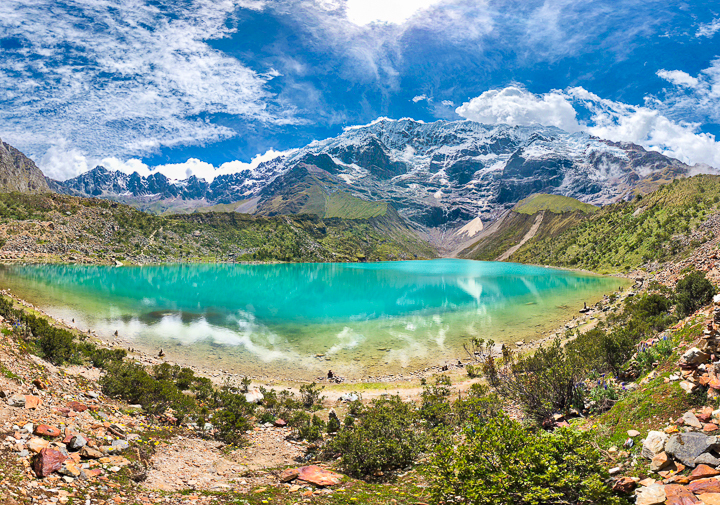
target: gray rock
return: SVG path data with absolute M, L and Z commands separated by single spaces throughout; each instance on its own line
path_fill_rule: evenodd
M 685 362 L 692 365 L 706 362 L 710 357 L 710 356 L 702 351 L 695 346 L 684 353 L 682 357 Z
M 349 402 L 358 401 L 359 397 L 356 393 L 350 392 L 349 393 L 345 393 L 340 396 L 339 399 L 340 401 Z
M 685 465 L 691 467 L 695 467 L 695 459 L 704 453 L 709 451 L 717 442 L 717 438 L 713 436 L 708 436 L 701 433 L 689 432 L 690 433 L 675 434 L 669 439 L 665 445 L 665 452 L 681 462 Z
M 115 450 L 120 451 L 129 448 L 129 444 L 127 441 L 123 440 L 116 440 L 112 442 L 111 447 Z
M 83 437 L 80 435 L 75 435 L 70 441 L 67 447 L 71 450 L 77 451 L 79 450 L 87 444 L 87 440 Z
M 682 419 L 685 425 L 698 429 L 702 429 L 702 425 L 693 412 L 689 411 L 682 416 Z
M 12 407 L 24 407 L 25 405 L 25 399 L 23 395 L 15 395 L 8 400 L 8 405 Z
M 18 455 L 20 458 L 24 458 L 29 456 L 29 451 L 26 449 L 24 449 L 18 453 Z
M 650 486 L 641 488 L 637 494 L 636 505 L 659 505 L 665 503 L 667 496 L 663 485 L 659 483 L 655 483 Z
M 642 456 L 648 459 L 653 459 L 653 457 L 663 451 L 668 438 L 667 434 L 657 431 L 650 431 L 643 442 L 642 453 L 641 451 Z
M 719 459 L 708 452 L 702 454 L 695 459 L 695 465 L 703 464 L 714 467 L 720 466 L 720 459 Z

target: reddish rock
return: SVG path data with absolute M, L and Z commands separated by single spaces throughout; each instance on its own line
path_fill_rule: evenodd
M 705 464 L 700 464 L 694 469 L 690 475 L 690 480 L 696 480 L 704 478 L 712 477 L 720 474 L 720 472 L 713 468 Z
M 612 486 L 613 491 L 628 494 L 635 490 L 637 486 L 636 480 L 630 477 L 623 477 L 614 482 L 613 487 Z
M 283 427 L 287 426 L 287 422 L 285 420 L 278 418 L 280 419 L 276 419 L 273 424 L 277 427 Z
M 712 432 L 718 430 L 718 425 L 717 425 L 713 423 L 708 423 L 703 425 L 703 431 L 706 432 Z
M 50 448 L 44 448 L 40 452 L 36 457 L 33 464 L 33 468 L 37 476 L 41 478 L 49 475 L 61 469 L 63 463 L 67 458 L 60 452 Z
M 76 401 L 72 401 L 67 404 L 67 408 L 71 409 L 72 411 L 79 412 L 83 412 L 87 410 L 88 406 Z
M 704 423 L 708 423 L 712 419 L 712 415 L 713 409 L 710 407 L 704 407 L 697 415 L 698 419 Z
M 102 474 L 102 470 L 100 469 L 86 469 L 81 471 L 81 477 L 86 479 L 90 479 L 98 477 Z
M 36 388 L 40 390 L 44 390 L 46 389 L 46 385 L 39 379 L 35 379 L 33 382 L 33 384 Z
M 693 505 L 701 502 L 694 496 L 695 495 L 683 486 L 676 484 L 671 484 L 664 487 L 667 498 L 666 505 Z
M 298 478 L 303 481 L 322 487 L 336 485 L 340 483 L 342 476 L 334 472 L 327 470 L 315 465 L 301 467 L 299 470 L 299 474 Z
M 708 384 L 708 386 L 712 389 L 716 390 L 720 390 L 720 379 L 716 378 L 712 378 Z
M 289 482 L 299 477 L 299 469 L 297 468 L 290 468 L 292 469 L 287 469 L 282 472 L 280 476 L 280 481 L 284 483 Z
M 35 429 L 35 434 L 39 436 L 44 436 L 57 437 L 61 435 L 61 431 L 57 428 L 44 424 L 40 424 Z
M 36 409 L 42 402 L 41 398 L 31 395 L 24 395 L 25 401 L 25 408 L 28 409 Z
M 688 489 L 694 493 L 698 494 L 707 493 L 720 493 L 720 480 L 713 478 L 704 478 L 706 479 L 695 480 L 689 484 Z

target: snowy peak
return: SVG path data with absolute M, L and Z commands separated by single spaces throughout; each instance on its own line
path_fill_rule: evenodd
M 325 174 L 317 180 L 329 191 L 341 191 L 364 200 L 389 202 L 403 217 L 427 228 L 457 227 L 478 218 L 487 223 L 524 198 L 535 193 L 550 193 L 572 197 L 595 205 L 609 203 L 625 197 L 637 189 L 650 190 L 663 182 L 688 175 L 690 168 L 681 162 L 633 144 L 604 141 L 582 132 L 570 134 L 555 127 L 488 125 L 467 121 L 440 121 L 428 123 L 406 119 L 398 120 L 380 119 L 368 125 L 349 128 L 336 137 L 314 142 L 285 156 L 261 164 L 254 169 L 215 177 L 210 183 L 194 178 L 174 182 L 159 174 L 143 177 L 107 171 L 102 166 L 60 185 L 67 191 L 91 196 L 197 200 L 205 204 L 272 200 L 276 190 L 287 198 L 293 194 L 292 182 L 297 181 L 299 191 L 307 190 L 304 175 L 310 166 Z M 305 207 L 289 205 L 280 207 L 289 209 Z M 272 184 L 282 175 L 282 184 Z M 302 167 L 297 177 L 290 174 Z

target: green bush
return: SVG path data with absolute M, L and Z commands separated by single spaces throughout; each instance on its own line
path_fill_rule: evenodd
M 321 439 L 323 434 L 327 429 L 326 423 L 316 415 L 310 416 L 306 414 L 306 416 L 299 417 L 295 420 L 297 428 L 297 432 L 298 436 L 301 440 L 314 441 Z M 298 418 L 303 420 L 298 422 Z
M 412 404 L 406 403 L 396 396 L 374 400 L 364 409 L 357 422 L 343 430 L 326 446 L 325 452 L 328 457 L 340 457 L 339 466 L 345 473 L 359 478 L 376 476 L 380 472 L 386 472 L 411 465 L 422 449 L 424 437 L 418 426 L 418 416 Z
M 451 393 L 450 386 L 452 385 L 450 379 L 445 375 L 440 375 L 436 380 L 434 385 L 426 385 L 421 394 L 422 401 L 420 411 L 420 417 L 427 422 L 429 426 L 434 427 L 441 425 L 447 425 L 451 423 L 452 408 L 449 399 Z
M 212 422 L 217 430 L 217 438 L 227 443 L 238 446 L 244 443 L 245 439 L 245 432 L 251 429 L 249 418 L 253 413 L 255 405 L 247 402 L 243 394 L 235 394 L 225 388 L 219 395 L 218 404 L 220 407 L 213 415 Z
M 676 308 L 677 312 L 680 317 L 687 317 L 706 304 L 710 303 L 715 293 L 715 289 L 711 283 L 706 278 L 704 272 L 698 272 L 696 271 L 689 274 L 679 281 L 676 287 Z
M 601 461 L 601 455 L 592 442 L 594 436 L 592 432 L 581 432 L 570 429 L 560 429 L 550 433 L 543 432 L 533 433 L 502 413 L 492 418 L 476 422 L 465 429 L 461 438 L 438 447 L 432 457 L 428 472 L 431 494 L 435 503 L 460 503 L 468 505 L 531 505 L 598 504 L 610 505 L 624 503 L 615 496 L 605 481 L 609 477 Z
M 306 409 L 315 410 L 319 409 L 322 398 L 321 393 L 324 387 L 320 387 L 315 383 L 302 385 L 299 390 L 302 404 Z

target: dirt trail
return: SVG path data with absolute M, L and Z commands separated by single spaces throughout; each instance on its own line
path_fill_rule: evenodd
M 545 214 L 545 211 L 541 211 L 536 218 L 535 222 L 530 229 L 519 243 L 509 249 L 494 261 L 504 261 L 506 260 L 528 241 L 534 237 L 539 229 Z

